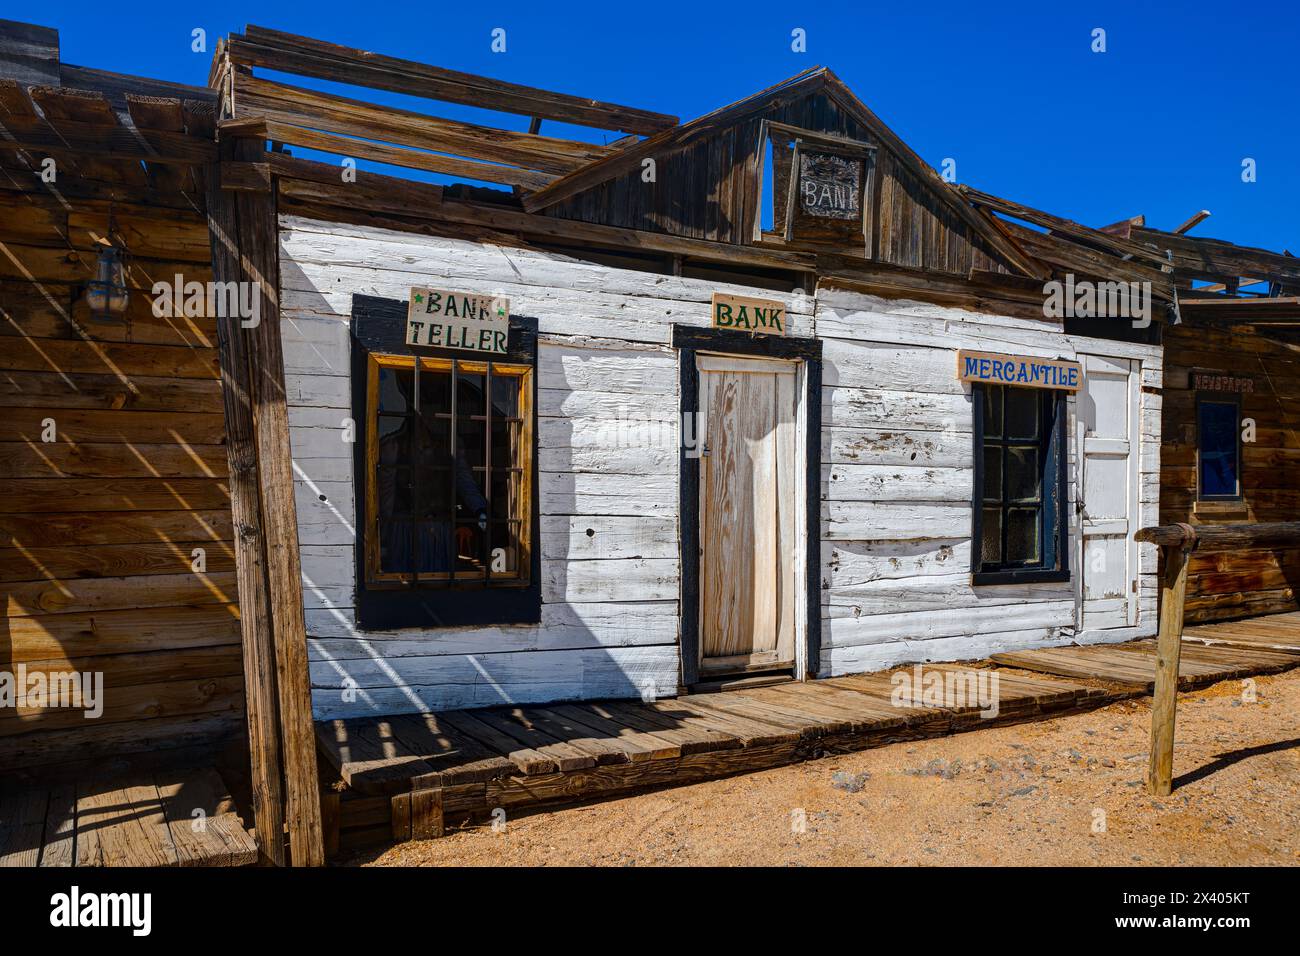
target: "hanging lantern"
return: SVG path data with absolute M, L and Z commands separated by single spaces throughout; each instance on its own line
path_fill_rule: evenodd
M 120 250 L 105 240 L 100 239 L 101 250 L 97 259 L 95 279 L 88 282 L 85 297 L 92 317 L 99 320 L 110 320 L 123 314 L 128 304 L 128 296 Z

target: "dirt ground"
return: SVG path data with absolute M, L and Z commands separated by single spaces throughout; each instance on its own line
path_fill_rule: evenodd
M 1090 713 L 887 747 L 699 784 L 512 818 L 501 833 L 484 826 L 453 832 L 444 839 L 400 845 L 350 861 L 377 866 L 942 865 L 1300 865 L 1300 670 L 1288 674 L 1255 678 L 1256 701 L 1244 701 L 1242 682 L 1230 681 L 1179 697 L 1174 795 L 1157 800 L 1144 787 L 1150 719 L 1150 698 L 1118 703 Z

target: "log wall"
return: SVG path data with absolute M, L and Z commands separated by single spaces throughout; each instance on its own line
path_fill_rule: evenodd
M 1160 523 L 1186 522 L 1190 524 L 1294 521 L 1300 513 L 1300 346 L 1267 336 L 1264 331 L 1241 325 L 1230 330 L 1187 324 L 1166 329 L 1166 366 Z M 1300 581 L 1300 549 L 1277 552 L 1227 552 L 1193 556 L 1189 569 L 1185 620 L 1199 622 L 1300 610 L 1296 594 Z M 1241 448 L 1241 477 L 1244 499 L 1240 506 L 1197 502 L 1196 447 L 1196 395 L 1191 378 L 1193 369 L 1252 379 L 1253 390 L 1242 395 L 1242 418 L 1255 422 L 1254 441 L 1243 441 Z
M 28 706 L 0 709 L 0 767 L 6 768 L 218 742 L 243 734 L 243 682 L 214 320 L 203 317 L 155 317 L 150 294 L 155 281 L 211 279 L 207 220 L 177 192 L 172 206 L 130 201 L 130 188 L 115 203 L 47 190 L 21 191 L 15 185 L 26 172 L 3 178 L 0 193 L 0 588 L 6 600 L 0 627 L 0 671 L 39 674 L 72 670 L 103 673 L 104 714 L 90 720 L 78 709 Z M 126 249 L 130 302 L 125 318 L 95 321 L 78 299 L 96 264 L 95 237 L 107 234 L 110 216 Z M 203 551 L 204 569 L 196 573 L 196 548 Z

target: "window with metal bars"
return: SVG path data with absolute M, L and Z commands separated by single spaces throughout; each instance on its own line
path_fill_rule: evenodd
M 532 457 L 532 367 L 508 363 L 370 353 L 367 360 L 366 496 L 366 586 L 455 590 L 528 586 L 530 578 L 532 539 L 531 499 Z
M 1064 446 L 1065 401 L 1063 392 L 983 383 L 973 384 L 975 477 L 973 508 L 972 569 L 974 584 L 991 584 L 1035 580 L 1068 580 L 1068 561 L 1064 538 L 1067 525 L 1064 508 L 1067 494 Z

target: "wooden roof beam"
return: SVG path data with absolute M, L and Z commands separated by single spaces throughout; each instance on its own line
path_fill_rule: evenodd
M 641 141 L 602 160 L 568 174 L 545 189 L 524 199 L 524 207 L 527 212 L 534 213 L 570 198 L 586 189 L 626 172 L 639 168 L 642 159 L 682 148 L 723 126 L 758 112 L 772 103 L 775 98 L 796 98 L 821 87 L 824 82 L 825 68 L 817 67 L 796 75 L 767 89 Z
M 218 128 L 243 136 L 255 131 L 258 137 L 279 143 L 303 147 L 342 156 L 369 160 L 374 162 L 520 187 L 531 190 L 543 189 L 554 177 L 528 169 L 471 160 L 344 137 L 259 118 L 222 122 Z
M 614 152 L 603 146 L 534 135 L 439 118 L 407 110 L 373 105 L 359 100 L 278 83 L 246 75 L 234 75 L 235 120 L 261 116 L 267 120 L 422 149 L 446 152 L 481 160 L 504 163 L 559 175 L 577 169 Z
M 1003 220 L 1000 225 L 1009 230 L 1018 243 L 1042 261 L 1049 262 L 1059 268 L 1071 270 L 1080 275 L 1115 281 L 1146 281 L 1151 283 L 1153 295 L 1165 301 L 1173 301 L 1173 275 L 1162 272 L 1147 264 L 1131 260 L 1121 260 L 1111 255 L 1048 233 L 1041 233 L 1014 222 Z
M 1184 234 L 1211 215 L 1209 210 L 1202 209 L 1172 231 L 1177 234 Z
M 1104 226 L 1098 227 L 1098 231 L 1116 235 L 1126 239 L 1130 238 L 1131 229 L 1135 226 L 1140 227 L 1145 226 L 1145 214 L 1140 214 Z
M 1300 282 L 1300 258 L 1253 247 L 1239 246 L 1226 241 L 1202 237 L 1192 237 L 1158 230 L 1134 227 L 1133 240 L 1150 244 L 1162 250 L 1168 250 L 1172 256 L 1171 262 L 1181 281 L 1204 278 L 1220 282 L 1240 276 L 1261 276 L 1291 285 Z
M 1121 256 L 1131 256 L 1159 266 L 1166 265 L 1164 257 L 1158 252 L 1135 242 L 1008 200 L 989 194 L 965 185 L 959 185 L 957 189 L 972 202 L 1007 216 L 1044 227 L 1069 238 L 1100 245 Z
M 598 128 L 635 133 L 654 134 L 677 125 L 677 117 L 473 75 L 250 25 L 243 35 L 233 34 L 227 39 L 226 50 L 233 63 L 254 67 L 261 67 L 345 83 Z
M 60 82 L 60 56 L 59 35 L 56 29 L 15 21 L 0 19 L 0 77 L 16 81 L 24 85 L 38 85 L 57 86 Z

